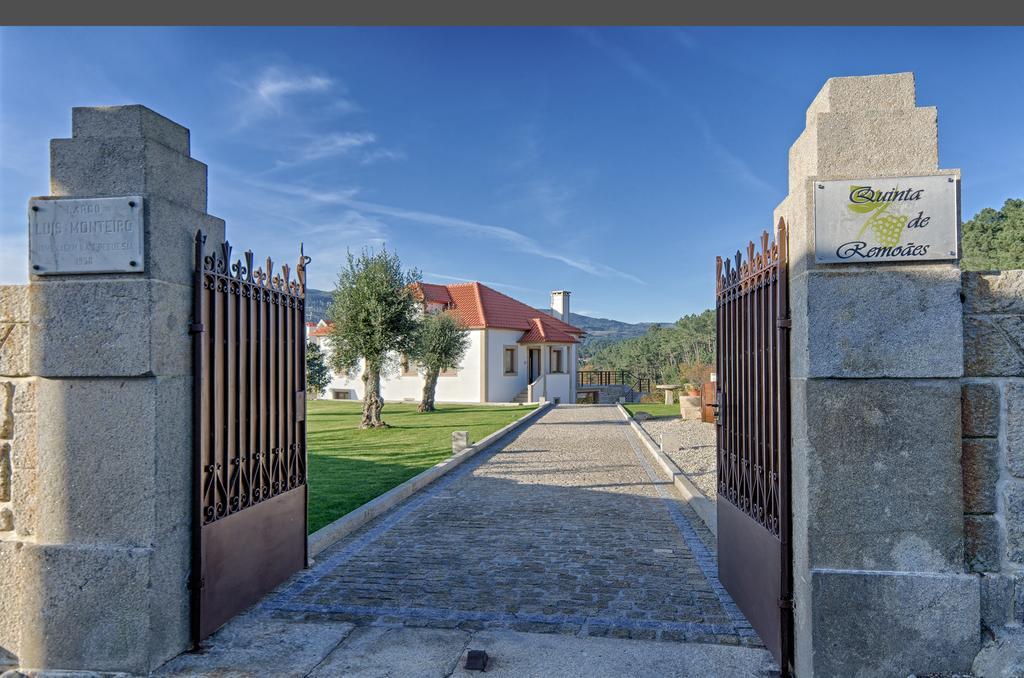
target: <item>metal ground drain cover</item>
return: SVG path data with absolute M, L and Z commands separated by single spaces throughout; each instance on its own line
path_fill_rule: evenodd
M 487 663 L 489 658 L 486 652 L 482 650 L 468 650 L 465 669 L 470 670 L 485 671 Z

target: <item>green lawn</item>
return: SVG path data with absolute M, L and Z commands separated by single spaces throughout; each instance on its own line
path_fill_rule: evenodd
M 643 403 L 639 404 L 627 404 L 623 406 L 634 416 L 637 412 L 645 412 L 655 417 L 680 416 L 680 407 L 678 403 L 670 405 L 662 403 L 658 404 Z
M 382 417 L 392 428 L 376 430 L 360 430 L 361 403 L 316 400 L 307 402 L 308 420 L 307 442 L 308 446 L 309 484 L 308 528 L 311 533 L 387 491 L 451 455 L 451 432 L 458 430 L 469 431 L 471 442 L 475 442 L 523 416 L 536 406 L 438 405 L 435 413 L 417 413 L 415 404 L 385 404 Z

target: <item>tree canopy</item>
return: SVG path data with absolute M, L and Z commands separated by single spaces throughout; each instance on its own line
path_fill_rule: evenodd
M 380 395 L 380 379 L 390 371 L 397 355 L 413 351 L 418 323 L 419 306 L 409 285 L 421 279 L 418 270 L 403 271 L 399 257 L 385 248 L 376 253 L 364 250 L 357 258 L 349 251 L 346 264 L 340 271 L 327 316 L 333 324 L 328 340 L 330 347 L 330 364 L 335 371 L 353 375 L 362 363 L 364 384 L 363 427 L 379 427 L 384 425 L 380 418 L 383 401 Z
M 961 268 L 965 270 L 997 270 L 1024 269 L 1024 199 L 1007 199 L 1000 210 L 986 208 L 982 210 L 970 220 L 963 223 Z
M 456 367 L 463 358 L 469 345 L 469 333 L 454 316 L 446 312 L 426 313 L 422 318 L 411 357 L 418 363 L 425 378 L 423 394 L 419 409 L 422 412 L 434 411 L 434 398 L 438 376 L 442 370 Z

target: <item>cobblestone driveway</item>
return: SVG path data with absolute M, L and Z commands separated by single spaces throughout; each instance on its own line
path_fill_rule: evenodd
M 754 646 L 762 644 L 717 580 L 713 537 L 665 479 L 658 477 L 614 406 L 558 406 L 490 452 L 486 452 L 321 554 L 316 564 L 263 602 L 261 611 L 279 618 L 324 620 L 468 630 L 495 629 L 672 641 L 692 641 Z

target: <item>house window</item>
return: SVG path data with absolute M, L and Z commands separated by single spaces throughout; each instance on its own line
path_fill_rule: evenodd
M 563 359 L 563 349 L 555 349 L 553 347 L 550 351 L 550 372 L 555 373 L 563 373 L 565 370 Z
M 402 376 L 417 376 L 418 374 L 415 363 L 412 361 L 408 355 L 404 354 L 401 356 L 400 365 Z
M 331 391 L 332 399 L 337 400 L 347 400 L 351 399 L 349 390 L 338 390 L 336 389 Z
M 513 346 L 506 346 L 504 349 L 503 355 L 504 375 L 517 375 L 517 347 Z

